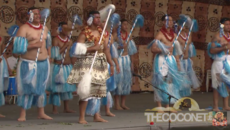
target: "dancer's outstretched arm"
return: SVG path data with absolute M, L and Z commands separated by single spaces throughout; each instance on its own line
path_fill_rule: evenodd
M 227 45 L 228 44 L 225 44 L 220 47 L 216 47 L 215 43 L 213 42 L 219 42 L 217 43 L 221 42 L 219 35 L 220 34 L 216 34 L 216 35 L 213 39 L 211 45 L 212 49 L 211 47 L 210 52 L 212 54 L 217 54 L 218 53 L 229 49 Z

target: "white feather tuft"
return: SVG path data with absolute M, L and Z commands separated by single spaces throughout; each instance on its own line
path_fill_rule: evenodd
M 90 96 L 91 81 L 92 77 L 90 73 L 85 73 L 85 75 L 83 76 L 81 81 L 79 82 L 77 92 L 80 98 L 80 99 L 84 99 Z
M 76 53 L 75 51 L 76 55 L 82 55 L 86 54 L 87 50 L 87 46 L 86 48 L 85 44 L 81 43 L 77 43 L 76 49 Z

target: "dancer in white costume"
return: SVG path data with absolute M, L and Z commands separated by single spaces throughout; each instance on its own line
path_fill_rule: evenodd
M 182 86 L 181 90 L 180 91 L 180 96 L 183 97 L 190 96 L 192 92 L 192 88 L 196 89 L 199 88 L 200 84 L 200 83 L 196 75 L 194 70 L 193 69 L 193 62 L 191 59 L 191 58 L 196 56 L 196 51 L 194 46 L 192 42 L 192 37 L 191 32 L 189 37 L 188 34 L 190 33 L 188 32 L 193 30 L 192 28 L 197 28 L 194 23 L 190 31 L 191 24 L 186 23 L 184 28 L 182 30 L 178 38 L 178 40 L 180 44 L 181 49 L 183 52 L 182 56 L 181 54 L 180 57 L 180 63 L 181 70 L 184 74 L 183 78 L 184 77 L 187 81 L 188 80 L 192 83 L 191 86 L 189 85 Z M 182 26 L 183 22 L 184 21 L 180 19 L 178 22 L 180 28 Z M 187 44 L 186 42 L 187 40 Z
M 153 84 L 172 95 L 177 98 L 179 99 L 180 97 L 179 93 L 180 85 L 183 84 L 183 78 L 179 71 L 178 72 L 178 68 L 180 68 L 180 63 L 179 56 L 175 56 L 172 54 L 176 54 L 175 51 L 179 51 L 173 46 L 174 39 L 175 41 L 176 33 L 175 35 L 172 28 L 173 26 L 173 20 L 171 16 L 166 15 L 162 17 L 162 21 L 164 25 L 160 31 L 156 34 L 155 40 L 152 41 L 148 47 L 149 49 L 151 46 L 151 51 L 155 54 L 156 54 L 153 64 L 153 71 L 154 69 L 153 76 Z M 172 98 L 170 103 L 169 102 L 168 95 L 154 88 L 154 98 L 157 103 L 158 109 L 159 112 L 163 112 L 162 104 L 166 104 L 166 107 L 169 107 L 169 104 L 174 104 L 176 100 Z M 178 46 L 179 42 L 175 42 L 175 46 Z M 181 54 L 181 52 L 177 52 L 177 54 Z
M 230 48 L 230 39 L 229 35 L 230 29 L 230 19 L 228 18 L 222 18 L 220 22 L 222 24 L 221 28 L 223 28 L 223 30 L 216 34 L 212 41 L 208 45 L 208 53 L 211 58 L 214 59 L 214 63 L 213 61 L 211 72 L 212 73 L 212 77 L 213 97 L 213 101 L 214 105 L 213 107 L 213 111 L 220 111 L 218 107 L 218 99 L 219 95 L 224 98 L 223 103 L 223 110 L 228 110 L 229 112 L 230 108 L 228 103 L 229 97 L 229 95 L 227 87 L 230 87 L 221 81 L 220 77 L 219 77 L 222 72 L 223 66 L 224 64 L 224 71 L 223 73 L 229 74 L 230 72 L 229 70 L 230 66 L 230 57 L 229 53 L 227 53 Z M 230 80 L 229 76 L 228 78 L 228 82 Z M 226 63 L 225 61 L 226 59 Z

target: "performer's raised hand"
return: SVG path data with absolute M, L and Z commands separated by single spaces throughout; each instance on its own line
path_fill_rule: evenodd
M 39 48 L 41 48 L 43 44 L 43 42 L 39 41 L 35 43 L 34 46 L 34 47 Z M 40 51 L 41 51 L 41 50 L 40 49 Z

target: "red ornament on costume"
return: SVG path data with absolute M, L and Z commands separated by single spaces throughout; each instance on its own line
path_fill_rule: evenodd
M 124 37 L 123 38 L 122 33 L 121 31 L 121 36 L 123 41 L 125 41 L 126 40 L 128 36 L 127 32 L 126 31 L 126 36 Z
M 173 29 L 170 29 L 170 32 L 168 33 L 166 28 L 164 27 L 162 28 L 160 29 L 162 30 L 160 30 L 166 38 L 168 41 L 172 42 L 174 38 L 174 33 Z M 167 37 L 170 36 L 172 38 Z

